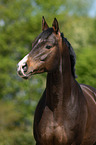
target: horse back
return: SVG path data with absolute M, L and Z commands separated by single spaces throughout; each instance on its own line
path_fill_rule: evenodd
M 88 145 L 92 144 L 93 141 L 93 145 L 96 141 L 96 89 L 90 86 L 82 84 L 80 84 L 80 86 L 82 90 L 86 100 L 87 104 L 88 115 L 86 127 L 86 131 L 82 145 L 84 145 L 88 144 Z
M 88 85 L 82 84 L 80 84 L 81 89 L 82 87 L 83 94 L 85 90 L 86 92 L 86 94 L 91 97 L 95 102 L 96 104 L 96 89 Z M 89 94 L 90 95 L 88 95 L 88 94 Z M 85 95 L 85 97 L 86 97 L 86 96 Z

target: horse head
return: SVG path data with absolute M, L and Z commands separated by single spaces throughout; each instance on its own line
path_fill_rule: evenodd
M 57 69 L 58 65 L 60 61 L 60 53 L 59 44 L 61 36 L 57 19 L 55 18 L 53 22 L 52 27 L 49 28 L 43 16 L 42 19 L 42 32 L 40 34 L 35 40 L 32 45 L 32 50 L 18 63 L 18 67 L 17 71 L 19 76 L 26 79 L 30 78 L 31 75 L 39 73 L 47 72 L 51 72 Z

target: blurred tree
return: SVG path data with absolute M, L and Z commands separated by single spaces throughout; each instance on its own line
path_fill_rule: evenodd
M 92 45 L 96 46 L 96 17 L 93 22 L 92 28 L 93 32 L 92 30 L 91 33 L 89 35 L 89 41 Z
M 71 0 L 73 1 L 67 0 L 66 3 L 66 9 L 68 9 L 69 14 L 72 15 L 83 16 L 87 16 L 88 14 L 89 9 L 92 4 L 92 2 L 95 0 L 89 1 L 91 0 L 79 0 L 81 1 L 77 0 Z
M 81 50 L 77 56 L 77 59 L 76 70 L 78 78 L 77 79 L 79 83 L 81 83 L 89 85 L 94 87 L 95 89 L 96 87 L 96 66 L 95 68 L 96 64 L 95 65 L 96 61 L 96 48 L 83 48 L 85 49 L 81 49 Z
M 26 125 L 24 125 L 24 121 L 23 123 L 22 118 L 24 118 L 22 113 L 18 110 L 16 104 L 14 102 L 10 103 L 8 102 L 0 101 L 0 145 L 28 145 L 34 144 L 34 142 L 32 134 L 32 130 L 28 128 L 29 125 L 27 119 Z M 32 127 L 32 123 L 30 121 L 30 123 Z

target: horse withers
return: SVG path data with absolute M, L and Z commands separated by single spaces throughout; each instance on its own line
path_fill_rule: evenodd
M 43 16 L 42 21 L 42 33 L 37 37 L 32 45 L 32 49 L 30 53 L 25 56 L 18 64 L 18 75 L 23 78 L 27 79 L 31 77 L 31 75 L 40 73 L 47 72 L 47 77 L 46 88 L 38 104 L 35 112 L 34 123 L 34 136 L 36 141 L 36 145 L 92 145 L 96 145 L 96 89 L 86 85 L 78 83 L 75 78 L 75 60 L 76 62 L 75 54 L 72 47 L 66 38 L 64 38 L 63 33 L 60 32 L 58 22 L 56 18 L 54 20 L 51 28 L 49 28 Z

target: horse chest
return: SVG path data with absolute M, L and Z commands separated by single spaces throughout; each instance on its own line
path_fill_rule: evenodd
M 46 145 L 49 144 L 47 145 L 62 144 L 67 144 L 68 138 L 66 131 L 66 129 L 64 127 L 63 122 L 62 125 L 58 122 L 54 120 L 54 116 L 52 112 L 47 108 L 46 108 L 43 114 L 39 124 L 38 127 L 38 134 L 39 140 L 41 143 L 43 145 L 43 143 L 46 143 Z

